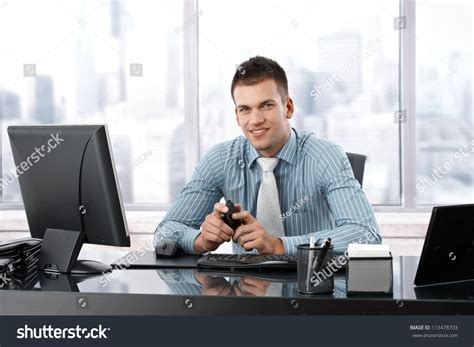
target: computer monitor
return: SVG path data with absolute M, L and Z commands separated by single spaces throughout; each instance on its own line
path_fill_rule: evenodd
M 111 270 L 111 266 L 95 261 L 77 259 L 83 243 L 128 247 L 130 242 L 125 215 L 122 203 L 106 126 L 102 125 L 65 125 L 51 126 L 8 126 L 8 133 L 15 163 L 27 219 L 32 237 L 43 239 L 38 265 L 39 269 L 49 272 L 77 274 L 103 273 Z
M 474 204 L 467 204 L 465 205 L 439 206 L 433 207 L 431 218 L 425 240 L 415 279 L 414 284 L 418 286 L 423 285 L 429 285 L 461 281 L 474 280 Z

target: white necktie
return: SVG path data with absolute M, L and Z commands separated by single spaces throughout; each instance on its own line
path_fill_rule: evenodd
M 262 171 L 262 179 L 258 194 L 257 207 L 257 220 L 265 229 L 270 235 L 277 237 L 285 237 L 283 223 L 280 217 L 281 213 L 279 201 L 278 190 L 273 172 L 279 161 L 279 158 L 260 158 L 256 159 Z

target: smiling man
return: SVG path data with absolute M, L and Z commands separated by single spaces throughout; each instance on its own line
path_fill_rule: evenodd
M 346 155 L 340 147 L 310 132 L 300 132 L 291 128 L 290 121 L 294 112 L 294 104 L 288 92 L 288 83 L 285 71 L 278 63 L 265 57 L 257 56 L 243 62 L 235 72 L 231 86 L 231 94 L 235 104 L 235 118 L 244 135 L 227 142 L 218 144 L 209 151 L 198 164 L 192 179 L 183 189 L 155 232 L 155 243 L 164 238 L 176 240 L 184 251 L 191 254 L 212 251 L 225 242 L 233 242 L 234 253 L 251 252 L 263 254 L 295 254 L 297 245 L 309 242 L 310 237 L 320 240 L 331 237 L 335 253 L 344 253 L 349 243 L 380 243 L 381 239 L 372 209 L 354 176 Z M 227 212 L 227 207 L 219 202 L 223 197 L 237 203 L 239 211 L 232 216 L 243 224 L 234 231 L 221 219 L 221 213 Z

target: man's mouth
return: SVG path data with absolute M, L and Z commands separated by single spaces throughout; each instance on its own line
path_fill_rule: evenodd
M 249 131 L 254 135 L 261 135 L 267 132 L 268 130 L 268 128 L 256 128 L 258 129 L 253 129 Z

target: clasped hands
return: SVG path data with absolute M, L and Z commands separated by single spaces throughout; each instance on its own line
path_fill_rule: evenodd
M 238 281 L 231 283 L 223 277 L 203 274 L 196 272 L 195 275 L 196 280 L 202 285 L 202 295 L 219 296 L 265 296 L 269 287 L 271 282 L 257 278 L 248 276 L 239 277 Z
M 231 241 L 238 242 L 245 250 L 250 251 L 255 248 L 259 254 L 284 254 L 284 247 L 281 239 L 270 235 L 256 219 L 247 211 L 241 211 L 241 204 L 235 205 L 239 212 L 233 214 L 231 218 L 242 221 L 242 225 L 238 227 L 235 231 L 222 220 L 221 214 L 228 212 L 228 207 L 221 203 L 215 203 L 213 212 L 206 216 L 201 228 L 201 232 L 196 238 L 194 242 L 194 250 L 199 253 L 216 250 L 222 243 Z

